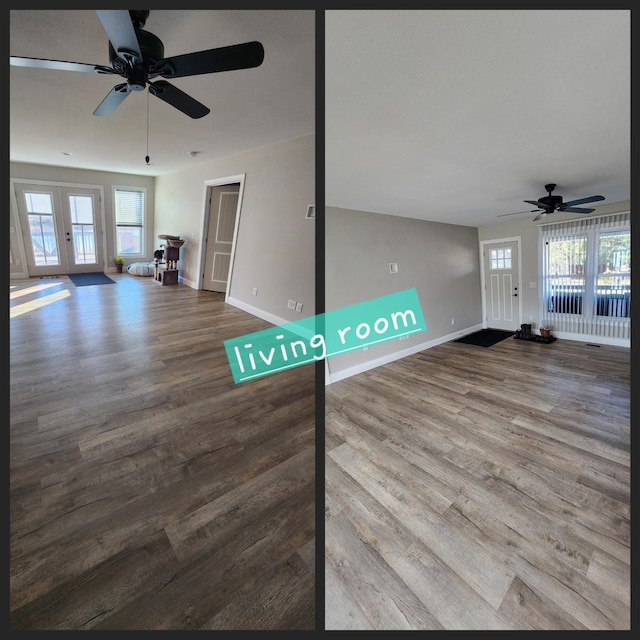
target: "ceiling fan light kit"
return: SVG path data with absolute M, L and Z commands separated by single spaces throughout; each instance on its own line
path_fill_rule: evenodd
M 595 209 L 575 206 L 592 202 L 601 201 L 605 199 L 602 195 L 595 195 L 566 202 L 563 202 L 563 197 L 560 195 L 551 195 L 557 185 L 554 183 L 545 184 L 545 189 L 549 195 L 540 198 L 536 201 L 530 200 L 524 200 L 524 202 L 533 205 L 537 208 L 527 212 L 520 212 L 500 215 L 497 217 L 502 217 L 510 215 L 516 215 L 524 213 L 533 213 L 539 211 L 538 215 L 532 221 L 536 221 L 543 218 L 547 215 L 556 212 L 588 214 L 594 212 Z
M 175 78 L 257 67 L 264 61 L 264 50 L 261 43 L 254 41 L 165 58 L 163 43 L 157 36 L 143 29 L 150 10 L 96 10 L 98 17 L 108 37 L 110 66 L 34 58 L 10 56 L 10 65 L 28 67 L 123 76 L 127 82 L 116 84 L 92 114 L 98 116 L 111 115 L 131 92 L 143 91 L 148 85 L 150 94 L 155 96 L 194 119 L 201 118 L 209 113 L 210 109 L 165 80 L 151 81 L 157 77 L 166 78 Z

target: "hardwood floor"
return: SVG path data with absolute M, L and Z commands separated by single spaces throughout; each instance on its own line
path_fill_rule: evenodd
M 562 340 L 546 344 L 507 339 L 489 348 L 449 342 L 326 387 L 325 538 L 326 630 L 446 629 L 477 630 L 630 630 L 630 350 Z
M 111 274 L 116 284 L 76 287 L 66 278 L 10 282 L 10 629 L 58 630 L 273 629 L 309 630 L 315 628 L 315 376 L 312 364 L 235 385 L 222 342 L 272 325 L 224 303 L 224 295 L 182 286 L 160 286 L 151 278 Z

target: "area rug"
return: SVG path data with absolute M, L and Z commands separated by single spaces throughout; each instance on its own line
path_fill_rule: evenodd
M 514 335 L 515 332 L 491 329 L 483 329 L 481 330 L 462 337 L 454 341 L 469 344 L 485 347 L 489 347 L 509 337 Z
M 103 273 L 99 272 L 95 272 L 93 273 L 69 274 L 69 277 L 75 286 L 84 286 L 108 284 L 115 284 L 115 281 Z

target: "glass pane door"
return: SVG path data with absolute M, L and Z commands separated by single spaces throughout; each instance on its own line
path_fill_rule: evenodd
M 72 239 L 73 259 L 74 264 L 91 264 L 95 265 L 97 262 L 96 245 L 96 237 L 94 219 L 93 199 L 91 196 L 77 195 L 69 195 L 68 198 L 72 230 L 71 235 Z
M 52 193 L 25 192 L 26 213 L 28 218 L 31 244 L 30 249 L 35 266 L 56 266 L 60 264 L 58 245 L 56 234 Z
M 102 225 L 100 211 L 100 193 L 98 189 L 68 187 L 44 184 L 16 184 L 16 199 L 18 206 L 18 213 L 27 262 L 29 276 L 61 275 L 104 270 Z

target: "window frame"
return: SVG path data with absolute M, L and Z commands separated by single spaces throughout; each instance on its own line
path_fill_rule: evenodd
M 127 258 L 144 258 L 146 255 L 146 236 L 147 214 L 147 187 L 114 185 L 112 193 L 113 193 L 114 247 L 114 257 L 119 256 Z M 136 227 L 139 225 L 122 225 L 118 224 L 118 192 L 128 192 L 141 194 L 142 198 L 141 225 L 139 226 L 140 232 L 140 252 L 121 252 L 119 245 L 119 227 Z
M 539 307 L 541 322 L 545 325 L 555 323 L 557 330 L 566 330 L 572 333 L 591 335 L 603 335 L 620 333 L 620 327 L 630 327 L 631 317 L 631 272 L 629 259 L 627 278 L 626 269 L 620 269 L 611 275 L 619 280 L 611 289 L 617 289 L 614 299 L 608 300 L 614 293 L 603 291 L 603 285 L 599 283 L 603 275 L 600 271 L 600 250 L 602 237 L 619 234 L 629 235 L 629 246 L 625 250 L 631 252 L 631 224 L 629 212 L 624 213 L 596 216 L 540 225 L 539 232 L 540 268 Z M 579 277 L 582 281 L 582 285 L 575 284 L 576 291 L 564 291 L 550 280 L 564 277 L 573 278 L 571 274 L 550 274 L 549 243 L 577 240 L 582 238 L 585 243 L 582 268 Z M 628 285 L 620 281 L 628 278 Z M 557 298 L 554 304 L 554 294 Z

